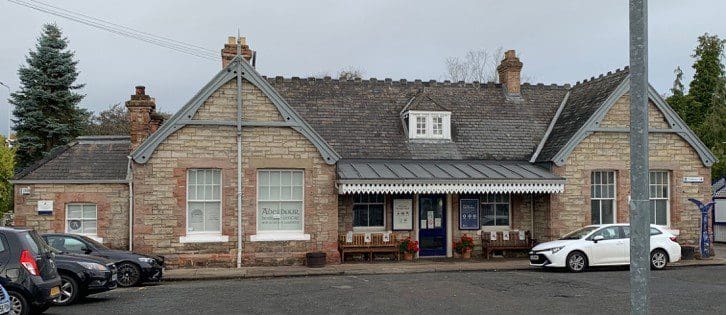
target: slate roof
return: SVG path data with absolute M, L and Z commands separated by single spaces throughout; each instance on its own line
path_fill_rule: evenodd
M 411 159 L 525 160 L 529 159 L 543 136 L 557 108 L 567 92 L 569 86 L 522 84 L 522 101 L 507 100 L 501 84 L 462 83 L 379 80 L 374 79 L 342 81 L 327 78 L 291 79 L 277 78 L 267 78 L 271 84 L 294 109 L 344 158 Z M 417 95 L 423 95 L 421 103 L 415 103 L 416 107 L 432 109 L 435 105 L 451 109 L 452 140 L 410 140 L 406 137 L 400 115 L 401 110 Z
M 722 178 L 719 180 L 714 182 L 712 186 L 713 191 L 714 195 L 712 196 L 715 198 L 721 198 L 726 199 L 726 178 Z
M 570 89 L 570 94 L 564 107 L 544 145 L 536 161 L 550 161 L 572 137 L 600 107 L 608 97 L 628 75 L 628 68 L 596 78 L 592 78 L 588 81 L 577 84 Z
M 433 181 L 440 183 L 447 180 L 456 182 L 475 181 L 487 181 L 494 182 L 506 180 L 540 181 L 544 180 L 557 181 L 564 179 L 526 161 L 493 161 L 471 160 L 360 160 L 356 159 L 348 160 L 339 160 L 337 171 L 340 182 L 351 181 L 360 182 L 360 180 L 375 181 L 397 180 L 422 182 Z
M 130 136 L 90 136 L 78 138 L 73 142 L 53 150 L 50 155 L 32 166 L 27 168 L 15 176 L 13 180 L 28 181 L 105 181 L 122 181 L 127 179 L 128 155 L 130 151 Z

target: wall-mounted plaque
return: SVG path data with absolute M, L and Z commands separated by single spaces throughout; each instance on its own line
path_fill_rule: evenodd
M 48 215 L 52 214 L 54 201 L 52 200 L 39 200 L 37 204 L 37 210 L 38 214 L 44 215 Z
M 399 231 L 404 230 L 408 231 L 413 229 L 413 220 L 412 203 L 412 199 L 393 199 L 393 224 L 392 229 Z
M 460 208 L 459 215 L 460 213 L 459 228 L 462 230 L 476 230 L 480 229 L 479 212 L 479 199 L 460 199 Z

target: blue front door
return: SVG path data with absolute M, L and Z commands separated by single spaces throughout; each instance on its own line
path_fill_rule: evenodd
M 419 238 L 420 256 L 445 256 L 447 251 L 446 230 L 446 195 L 424 195 L 419 197 L 419 219 L 420 223 L 419 230 Z

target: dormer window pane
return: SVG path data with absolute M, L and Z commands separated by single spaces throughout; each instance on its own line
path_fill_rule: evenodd
M 444 135 L 443 134 L 443 117 L 441 116 L 433 116 L 432 119 L 432 127 L 433 135 L 438 136 Z
M 419 135 L 425 135 L 426 133 L 427 128 L 426 125 L 426 116 L 417 116 L 416 119 L 416 134 Z

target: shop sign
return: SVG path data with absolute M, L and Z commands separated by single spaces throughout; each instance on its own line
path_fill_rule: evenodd
M 408 231 L 413 229 L 413 224 L 412 199 L 394 199 L 393 204 L 393 230 L 399 231 L 404 230 Z
M 459 212 L 460 216 L 459 221 L 459 228 L 462 230 L 477 230 L 480 228 L 479 213 L 479 199 L 460 199 L 460 208 Z
M 684 177 L 683 180 L 684 183 L 703 183 L 704 181 L 704 177 Z

